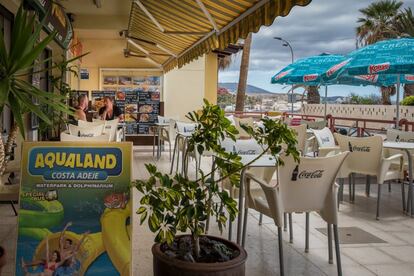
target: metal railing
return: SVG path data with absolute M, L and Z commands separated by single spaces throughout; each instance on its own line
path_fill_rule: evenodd
M 294 113 L 284 112 L 282 114 L 282 118 L 286 118 L 293 117 L 300 118 L 304 120 L 325 119 L 327 122 L 327 126 L 334 132 L 341 128 L 348 128 L 348 135 L 355 135 L 359 137 L 364 136 L 370 136 L 374 132 L 384 132 L 393 125 L 395 126 L 396 122 L 395 120 L 368 119 L 362 118 L 342 117 L 334 116 L 331 114 L 329 114 L 325 117 L 321 115 L 314 115 Z M 264 116 L 268 116 L 270 112 L 226 112 L 227 116 L 231 114 L 235 116 L 243 118 L 246 117 L 252 117 L 256 119 L 260 119 Z M 401 130 L 408 131 L 414 131 L 414 122 L 410 121 L 406 119 L 402 119 L 398 122 L 398 126 Z M 379 124 L 385 126 L 380 128 L 371 126 L 368 124 Z M 349 122 L 349 124 L 343 123 L 345 122 Z

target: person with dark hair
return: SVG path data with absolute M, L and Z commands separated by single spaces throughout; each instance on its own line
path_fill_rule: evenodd
M 76 109 L 74 115 L 75 120 L 80 120 L 87 121 L 86 112 L 88 108 L 88 102 L 89 104 L 88 96 L 86 95 L 80 95 L 78 98 L 78 105 L 74 108 Z
M 103 107 L 99 109 L 99 114 L 102 120 L 112 120 L 117 118 L 121 121 L 125 120 L 124 119 L 124 116 L 120 108 L 114 104 L 114 101 L 112 97 L 105 96 L 104 99 L 104 105 Z

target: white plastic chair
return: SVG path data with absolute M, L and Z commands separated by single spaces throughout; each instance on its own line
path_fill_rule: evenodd
M 81 137 L 62 132 L 60 136 L 60 140 L 63 141 L 81 141 L 79 142 L 86 141 L 84 142 L 93 141 L 101 141 L 110 142 L 110 135 L 108 134 L 104 134 L 97 136 L 87 137 Z
M 103 124 L 98 125 L 96 126 L 92 126 L 82 127 L 70 124 L 69 123 L 68 129 L 69 127 L 69 134 L 75 136 L 86 137 L 90 137 L 102 135 L 104 133 L 104 129 L 105 125 Z
M 387 130 L 386 139 L 388 141 L 396 141 L 403 142 L 414 143 L 414 132 L 408 131 L 404 131 L 393 129 L 389 129 Z M 395 161 L 393 162 L 393 166 L 397 168 L 399 167 L 400 165 L 401 169 L 400 179 L 404 179 L 401 181 L 402 189 L 402 195 L 405 200 L 405 189 L 404 184 L 405 176 L 405 172 L 408 171 L 408 161 L 407 157 L 405 153 L 403 153 L 403 160 L 402 167 L 400 161 Z M 387 148 L 388 149 L 384 149 L 385 155 L 386 156 L 391 156 L 397 154 L 402 153 L 400 150 L 391 149 Z M 405 209 L 405 203 L 403 200 L 403 209 Z M 414 156 L 414 152 L 410 151 L 411 155 Z M 391 185 L 389 185 L 389 191 L 391 191 Z
M 284 275 L 283 245 L 282 230 L 284 223 L 282 218 L 284 213 L 302 212 L 306 212 L 306 231 L 305 252 L 309 252 L 309 212 L 315 211 L 319 213 L 323 220 L 327 221 L 328 235 L 329 263 L 333 263 L 331 240 L 332 242 L 331 225 L 333 225 L 338 275 L 342 275 L 341 262 L 338 235 L 337 192 L 337 187 L 335 180 L 338 171 L 348 154 L 347 151 L 333 156 L 317 158 L 301 157 L 297 164 L 291 156 L 283 158 L 284 165 L 278 168 L 278 183 L 275 185 L 265 179 L 261 179 L 250 173 L 246 173 L 245 182 L 246 188 L 245 209 L 243 227 L 242 247 L 245 243 L 248 213 L 248 209 L 251 208 L 272 218 L 278 230 L 280 275 Z M 265 198 L 258 197 L 251 193 L 251 187 L 252 183 L 258 183 L 264 191 Z
M 117 141 L 117 135 L 119 120 L 119 118 L 116 118 L 112 120 L 107 120 L 93 119 L 93 123 L 97 123 L 104 124 L 104 133 L 106 133 L 110 135 L 110 141 Z M 81 126 L 80 124 L 79 126 Z
M 307 130 L 306 124 L 302 124 L 298 126 L 290 126 L 288 127 L 295 131 L 297 139 L 297 145 L 296 147 L 298 151 L 300 151 L 303 156 L 306 155 L 306 149 L 307 145 L 306 144 L 307 138 L 307 134 L 306 130 Z
M 326 127 L 320 130 L 314 129 L 311 129 L 313 133 L 318 145 L 318 156 L 322 157 L 326 156 L 329 152 L 333 151 L 335 152 L 339 152 L 340 148 L 335 143 L 335 139 L 330 129 Z
M 335 133 L 335 137 L 337 141 L 341 151 L 348 151 L 350 152 L 348 157 L 341 168 L 338 178 L 348 177 L 351 173 L 352 184 L 349 185 L 350 191 L 350 198 L 352 202 L 355 200 L 355 173 L 367 175 L 366 193 L 369 197 L 370 185 L 369 176 L 376 176 L 378 185 L 376 220 L 379 219 L 381 191 L 381 187 L 384 182 L 390 180 L 399 179 L 400 175 L 400 169 L 395 169 L 391 166 L 393 162 L 402 158 L 402 154 L 396 154 L 387 158 L 383 157 L 383 141 L 380 136 L 360 137 L 354 137 L 346 136 Z M 340 197 L 342 200 L 343 194 L 343 183 L 341 183 Z
M 242 125 L 249 126 L 253 128 L 254 126 L 254 120 L 252 117 L 248 117 L 244 118 L 233 117 L 235 124 L 235 126 L 239 133 L 236 136 L 237 139 L 247 139 L 252 137 L 240 126 Z
M 182 165 L 181 169 L 182 173 L 186 173 L 188 164 L 188 157 L 185 161 L 185 154 L 187 147 L 187 136 L 185 135 L 189 135 L 195 131 L 197 124 L 193 123 L 180 122 L 175 122 L 175 127 L 177 131 L 175 140 L 172 160 L 171 165 L 170 173 L 172 174 L 174 168 L 174 164 L 176 164 L 176 171 L 178 171 L 180 161 L 180 152 L 181 154 L 181 160 Z M 188 153 L 191 157 L 195 158 L 196 162 L 196 171 L 198 171 L 198 159 L 195 153 Z
M 301 124 L 306 124 L 308 129 L 319 130 L 320 130 L 326 127 L 327 123 L 326 120 L 315 121 L 301 120 Z
M 157 115 L 158 123 L 166 124 L 170 124 L 169 125 L 168 127 L 160 127 L 159 133 L 159 138 L 161 142 L 168 143 L 169 147 L 169 158 L 171 162 L 171 154 L 172 150 L 171 145 L 171 134 L 170 136 L 172 125 L 175 124 L 175 121 L 169 118 L 162 116 L 158 116 Z M 155 143 L 154 141 L 153 150 L 153 157 L 155 154 Z

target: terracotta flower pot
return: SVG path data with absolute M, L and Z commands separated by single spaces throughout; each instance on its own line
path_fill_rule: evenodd
M 174 259 L 164 254 L 160 247 L 159 243 L 153 245 L 152 249 L 153 257 L 153 264 L 154 276 L 221 276 L 245 276 L 245 264 L 247 257 L 247 252 L 240 246 L 230 241 L 214 236 L 206 236 L 210 239 L 221 242 L 230 248 L 231 248 L 240 252 L 238 256 L 231 260 L 226 262 L 208 263 L 195 263 Z

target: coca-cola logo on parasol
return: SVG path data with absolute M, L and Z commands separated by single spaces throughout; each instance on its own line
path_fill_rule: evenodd
M 390 66 L 390 63 L 388 62 L 384 63 L 378 64 L 373 64 L 369 66 L 368 71 L 369 74 L 374 74 L 380 72 L 386 71 L 389 70 Z
M 344 61 L 343 61 L 340 63 L 333 66 L 327 71 L 326 75 L 329 77 L 336 73 L 338 71 L 348 63 L 352 59 L 348 59 Z
M 310 75 L 305 75 L 303 76 L 303 80 L 304 82 L 308 82 L 316 80 L 318 78 L 318 74 L 308 74 Z
M 297 179 L 317 179 L 322 178 L 324 170 L 323 169 L 313 170 L 315 171 L 304 170 L 299 172 L 299 165 L 297 165 L 293 171 L 292 174 L 291 180 L 293 181 L 297 181 Z
M 414 81 L 414 75 L 408 74 L 404 76 L 405 80 L 410 81 Z
M 292 70 L 292 69 L 285 71 L 280 73 L 274 77 L 274 80 L 278 80 L 284 77 L 289 74 Z
M 374 74 L 370 75 L 361 75 L 355 76 L 355 78 L 363 80 L 370 82 L 375 83 L 378 81 L 378 75 Z

